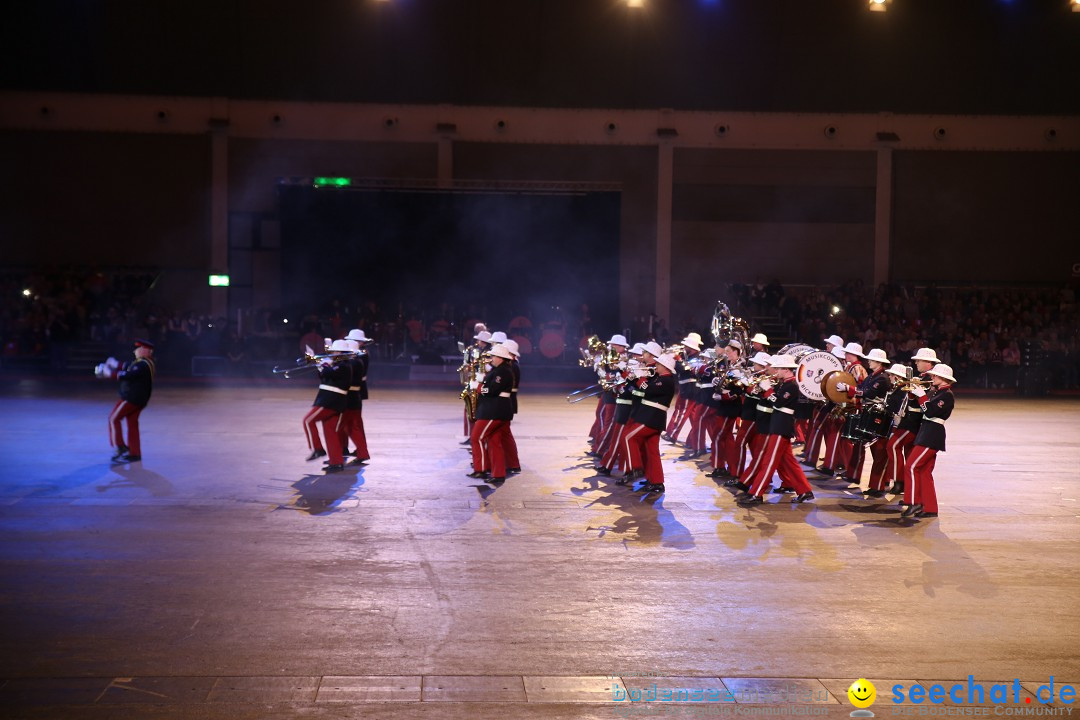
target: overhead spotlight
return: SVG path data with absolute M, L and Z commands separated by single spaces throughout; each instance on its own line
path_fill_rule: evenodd
M 30 297 L 32 293 L 30 289 L 23 289 L 21 294 L 25 297 Z
M 887 9 L 887 5 L 890 0 L 868 0 L 868 9 L 873 12 L 885 12 Z
M 627 6 L 631 8 L 643 8 L 646 0 L 627 0 Z
M 1070 4 L 1073 12 L 1080 12 L 1080 0 L 1071 0 Z

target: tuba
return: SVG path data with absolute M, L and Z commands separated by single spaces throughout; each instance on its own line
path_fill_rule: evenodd
M 715 344 L 725 346 L 733 339 L 738 341 L 740 345 L 740 359 L 745 359 L 747 352 L 747 341 L 750 336 L 750 331 L 748 323 L 740 317 L 733 317 L 728 306 L 723 301 L 718 301 L 713 314 L 710 328 Z

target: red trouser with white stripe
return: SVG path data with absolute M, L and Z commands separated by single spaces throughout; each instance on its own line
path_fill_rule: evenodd
M 733 433 L 736 423 L 736 417 L 718 417 L 717 421 L 713 427 L 714 431 L 711 439 L 712 445 L 711 463 L 714 470 L 725 466 L 729 473 L 734 474 L 734 465 L 730 462 L 733 455 L 732 447 L 735 442 L 735 437 Z
M 822 465 L 823 469 L 836 469 L 840 455 L 841 441 L 840 433 L 845 420 L 831 417 L 825 421 L 824 428 L 825 456 Z
M 515 469 L 520 468 L 520 462 L 517 449 L 516 440 L 512 433 L 512 423 L 507 420 L 505 430 L 502 435 L 503 439 L 503 447 L 506 467 Z
M 760 433 L 755 427 L 753 432 L 748 442 L 748 448 L 752 456 L 751 460 L 744 470 L 740 475 L 740 479 L 746 484 L 750 484 L 751 479 L 755 477 L 763 458 L 763 448 L 768 435 Z
M 588 437 L 595 441 L 601 431 L 601 412 L 604 406 L 603 399 L 603 392 L 597 398 L 597 405 L 595 411 L 594 422 L 589 431 Z
M 685 417 L 688 402 L 687 397 L 677 393 L 675 400 L 675 405 L 667 426 L 665 432 L 673 441 L 677 440 L 676 434 L 680 430 Z M 678 425 L 679 430 L 675 430 Z
M 309 448 L 313 450 L 324 450 L 316 424 L 321 422 L 326 440 L 326 452 L 328 453 L 329 463 L 333 465 L 340 465 L 344 463 L 343 452 L 339 438 L 339 434 L 342 424 L 342 414 L 331 409 L 314 405 L 303 419 L 303 424 Z
M 872 457 L 872 463 L 870 473 L 870 489 L 881 490 L 885 489 L 885 470 L 887 463 L 887 450 L 886 446 L 887 442 L 885 439 L 878 439 L 869 446 Z
M 672 429 L 669 435 L 673 441 L 677 441 L 685 424 L 691 419 L 692 414 L 701 405 L 692 400 L 680 398 L 683 404 L 683 410 L 680 416 L 676 420 Z
M 792 456 L 790 439 L 780 435 L 766 435 L 761 448 L 761 459 L 752 475 L 743 481 L 750 485 L 750 494 L 760 497 L 770 484 L 774 472 L 778 473 L 783 487 L 793 488 L 799 494 L 811 492 L 811 488 L 801 468 Z
M 810 423 L 810 427 L 808 437 L 804 446 L 803 457 L 806 463 L 812 466 L 816 466 L 818 458 L 824 438 L 825 421 L 829 415 L 822 404 L 815 407 L 815 413 Z
M 627 472 L 634 470 L 643 469 L 648 483 L 653 484 L 664 484 L 664 474 L 659 449 L 660 430 L 646 426 L 630 419 L 625 429 L 623 442 L 625 449 Z
M 608 403 L 603 405 L 599 411 L 598 419 L 599 423 L 597 434 L 593 435 L 593 442 L 591 448 L 592 452 L 600 455 L 606 447 L 606 443 L 610 441 L 609 435 L 612 431 L 616 403 Z
M 108 422 L 110 445 L 117 448 L 127 447 L 130 455 L 141 456 L 141 451 L 138 418 L 143 408 L 124 400 L 119 400 L 110 413 Z M 128 431 L 128 440 L 125 445 L 121 423 L 123 419 L 127 419 Z
M 612 470 L 617 466 L 625 470 L 627 465 L 623 448 L 623 442 L 627 423 L 623 423 L 613 422 L 612 439 L 607 450 L 604 454 L 600 461 L 600 467 Z
M 494 478 L 506 478 L 506 469 L 505 440 L 504 435 L 507 431 L 509 423 L 503 420 L 485 420 L 477 419 L 474 423 L 471 438 L 473 468 L 475 472 L 490 472 Z
M 729 461 L 729 467 L 735 467 L 734 476 L 741 478 L 746 468 L 746 458 L 748 445 L 754 438 L 757 434 L 754 421 L 751 420 L 741 419 L 735 443 L 733 443 L 733 456 Z
M 885 490 L 885 483 L 890 482 L 894 484 L 903 483 L 904 473 L 907 455 L 914 443 L 915 435 L 912 431 L 894 428 L 885 446 L 886 454 L 886 466 L 881 487 L 873 488 Z
M 918 445 L 912 445 L 907 458 L 905 472 L 905 501 L 909 504 L 922 504 L 925 512 L 938 513 L 938 507 L 933 475 L 936 459 L 937 450 Z
M 687 440 L 687 446 L 688 450 L 705 452 L 709 428 L 711 423 L 711 418 L 716 418 L 716 410 L 696 401 L 691 401 L 688 413 L 690 424 L 690 429 Z
M 864 465 L 866 445 L 860 442 L 846 441 L 849 445 L 848 453 L 844 461 L 845 469 L 845 476 L 852 479 L 857 483 L 861 481 L 861 477 Z
M 356 457 L 361 460 L 368 460 L 370 457 L 366 442 L 366 434 L 364 428 L 361 409 L 348 409 L 343 411 L 339 434 L 339 442 L 343 450 L 351 439 L 356 449 Z

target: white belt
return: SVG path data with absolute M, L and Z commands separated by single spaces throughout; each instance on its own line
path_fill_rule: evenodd
M 921 408 L 917 408 L 909 407 L 906 412 L 913 413 L 917 413 L 921 414 L 923 412 Z
M 347 391 L 343 389 L 329 385 L 321 384 L 317 387 L 321 390 L 324 390 L 343 395 L 347 395 Z
M 360 386 L 349 386 L 349 391 L 357 392 L 361 389 Z
M 683 384 L 692 383 L 696 381 L 692 378 L 690 379 L 684 379 L 679 381 L 679 384 Z
M 499 397 L 506 398 L 510 398 L 512 393 L 508 392 L 501 392 L 500 394 L 499 392 Z
M 714 387 L 711 382 L 709 383 L 698 383 L 697 386 L 700 389 L 706 389 Z
M 644 399 L 642 399 L 641 404 L 655 408 L 660 410 L 667 411 L 669 407 L 656 402 Z
M 632 400 L 624 399 L 616 399 L 616 403 L 619 404 L 625 404 L 630 405 L 632 404 Z
M 761 412 L 768 413 L 772 413 L 775 408 L 759 405 L 756 405 L 756 409 Z
M 923 420 L 929 422 L 933 422 L 941 425 L 945 425 L 945 420 L 941 418 L 935 417 L 924 417 Z
M 794 409 L 780 407 L 776 407 L 772 410 L 783 413 L 791 415 L 795 414 L 794 413 Z

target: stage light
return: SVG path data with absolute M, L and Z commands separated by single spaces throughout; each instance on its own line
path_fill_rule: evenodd
M 834 316 L 840 313 L 842 310 L 839 306 L 835 305 L 833 305 L 831 309 L 831 315 Z
M 627 6 L 631 8 L 640 8 L 644 7 L 644 0 L 627 0 Z
M 1080 0 L 1071 0 L 1071 8 L 1073 12 L 1080 12 Z
M 30 297 L 31 295 L 31 290 L 29 289 L 23 289 L 21 294 L 25 297 Z
M 875 12 L 885 12 L 887 9 L 887 4 L 888 0 L 868 0 L 868 7 L 870 11 Z
M 209 286 L 214 287 L 228 287 L 230 284 L 230 279 L 229 275 L 220 275 L 210 274 L 208 282 Z
M 288 324 L 289 321 L 288 318 L 284 318 L 282 322 L 285 324 Z

